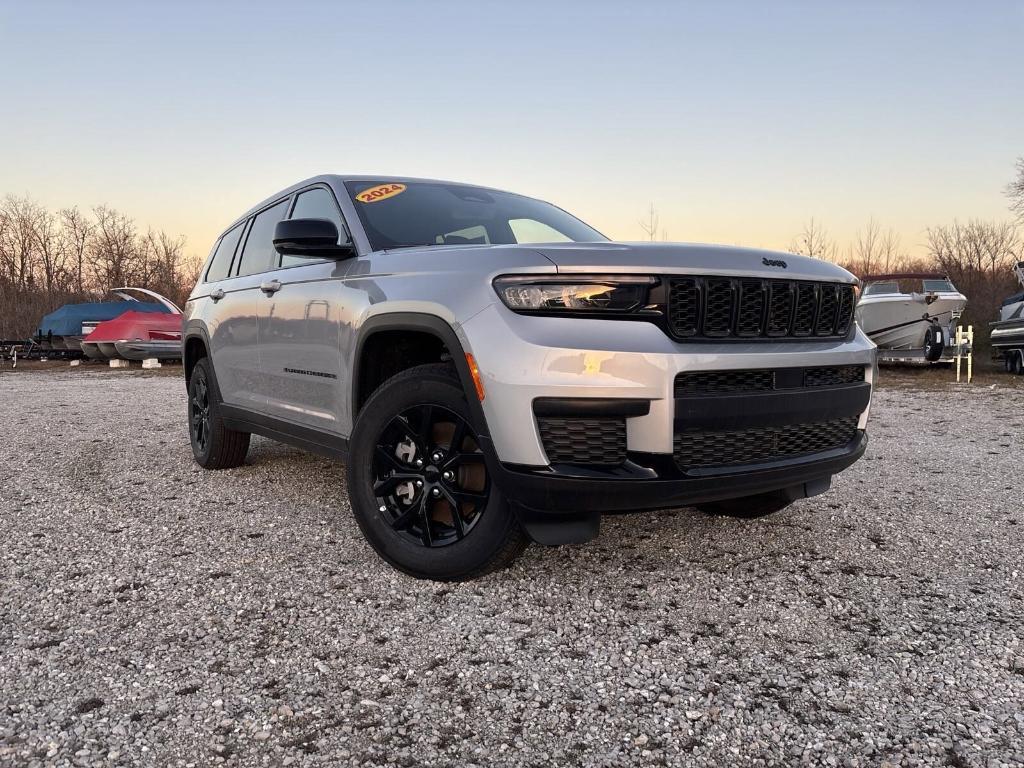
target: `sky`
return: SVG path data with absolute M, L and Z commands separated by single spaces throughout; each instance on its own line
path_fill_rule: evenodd
M 244 210 L 285 186 L 319 173 L 360 173 L 441 178 L 499 187 L 555 202 L 614 239 L 644 239 L 639 222 L 654 204 L 666 239 L 786 249 L 812 216 L 843 248 L 871 219 L 896 231 L 909 255 L 924 254 L 927 228 L 969 218 L 1010 219 L 1004 190 L 1024 143 L 1024 0 L 1013 2 L 557 2 L 388 2 L 152 2 L 0 0 L 0 194 L 26 194 L 51 207 L 109 205 L 131 214 L 140 224 L 187 236 L 188 251 L 204 256 L 221 230 Z

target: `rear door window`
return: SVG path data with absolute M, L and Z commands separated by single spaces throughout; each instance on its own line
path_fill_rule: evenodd
M 212 282 L 224 279 L 229 275 L 235 251 L 244 227 L 244 221 L 224 235 L 219 242 L 206 274 L 205 282 Z
M 273 245 L 273 237 L 276 224 L 284 218 L 290 200 L 284 200 L 257 214 L 254 218 L 241 253 L 241 261 L 238 276 L 250 275 L 277 269 L 278 255 Z

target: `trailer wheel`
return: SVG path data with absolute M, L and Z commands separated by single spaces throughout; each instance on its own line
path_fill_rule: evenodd
M 929 362 L 936 362 L 941 358 L 945 345 L 944 333 L 940 327 L 933 324 L 927 329 L 924 346 L 925 350 L 925 359 Z

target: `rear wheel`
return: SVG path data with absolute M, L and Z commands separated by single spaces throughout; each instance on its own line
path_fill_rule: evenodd
M 1024 351 L 1016 350 L 1012 354 L 1013 358 L 1011 372 L 1015 375 L 1021 375 L 1024 371 Z
M 236 467 L 244 463 L 250 441 L 250 434 L 229 429 L 225 426 L 221 413 L 221 404 L 214 385 L 212 371 L 208 358 L 202 358 L 196 364 L 189 381 L 188 415 L 190 439 L 195 459 L 202 467 L 209 469 L 222 469 Z
M 750 519 L 762 517 L 779 511 L 791 505 L 792 501 L 785 493 L 767 493 L 750 496 L 695 505 L 698 510 L 711 515 Z
M 359 414 L 351 439 L 348 487 L 354 517 L 369 542 L 381 557 L 402 571 L 416 577 L 447 581 L 471 579 L 510 564 L 523 550 L 529 541 L 499 489 L 491 482 L 463 389 L 449 366 L 432 364 L 414 367 L 389 379 L 374 393 Z

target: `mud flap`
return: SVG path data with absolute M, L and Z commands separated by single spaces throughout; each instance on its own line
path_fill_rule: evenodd
M 596 512 L 575 512 L 561 513 L 534 510 L 519 504 L 513 504 L 513 508 L 523 528 L 535 543 L 546 546 L 554 546 L 584 543 L 593 539 L 598 535 L 600 527 L 600 514 Z

